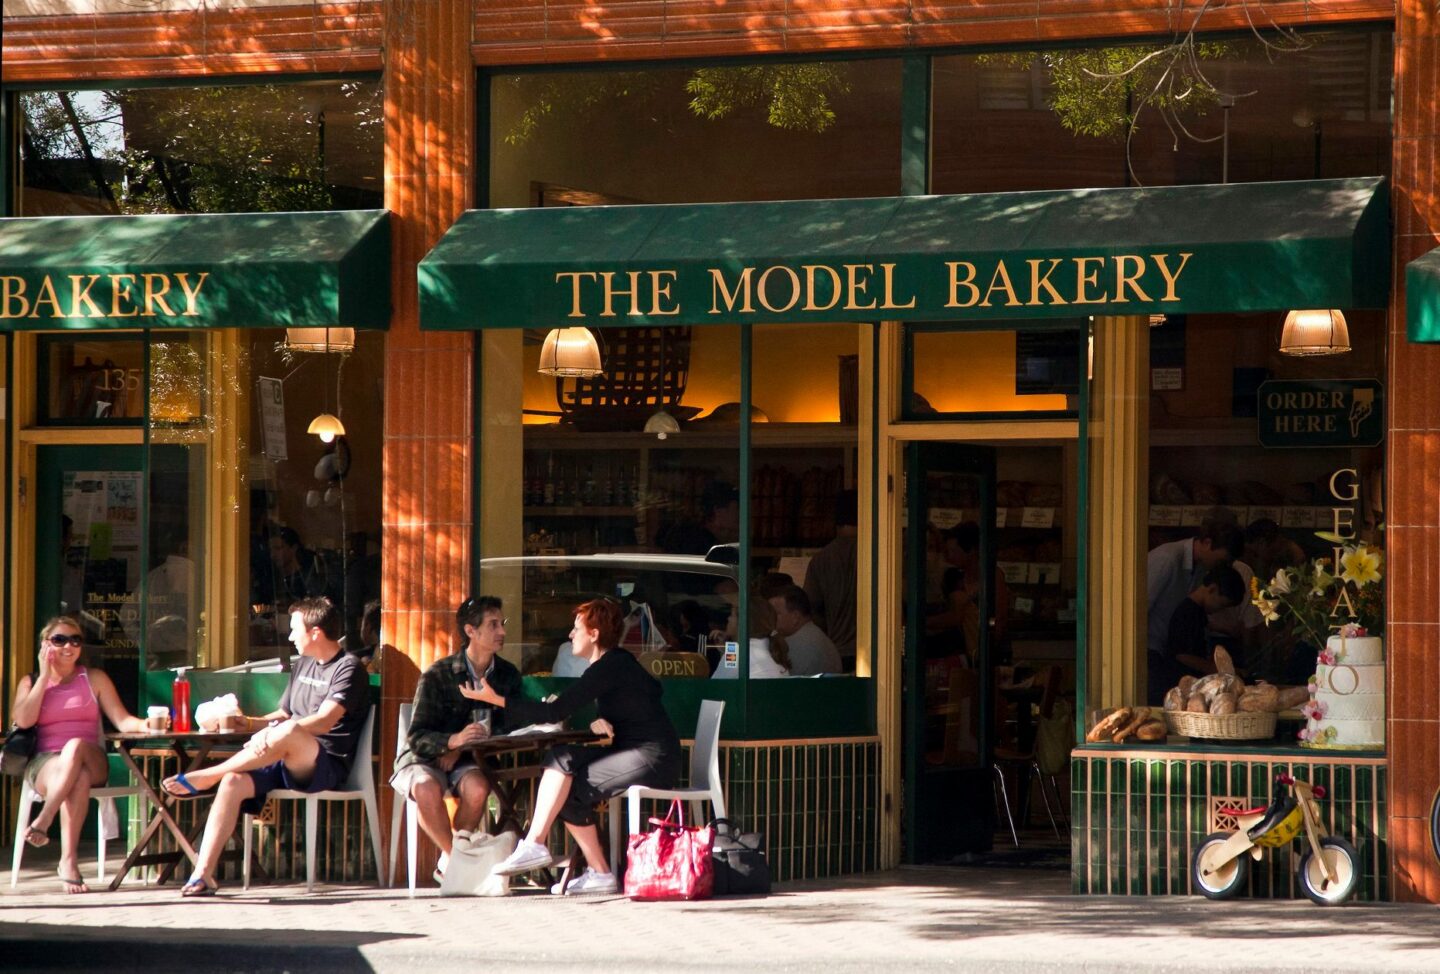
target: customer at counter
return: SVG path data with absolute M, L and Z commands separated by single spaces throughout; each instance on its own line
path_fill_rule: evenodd
M 1147 653 L 1161 655 L 1165 654 L 1170 622 L 1175 611 L 1190 594 L 1205 572 L 1212 568 L 1230 564 L 1243 548 L 1243 534 L 1232 524 L 1211 522 L 1201 526 L 1197 536 L 1159 545 L 1150 551 L 1147 558 Z
M 1217 565 L 1205 572 L 1200 581 L 1173 612 L 1168 627 L 1163 652 L 1148 652 L 1148 702 L 1153 705 L 1161 705 L 1168 690 L 1177 685 L 1183 675 L 1202 676 L 1216 671 L 1213 655 L 1214 644 L 1207 635 L 1207 620 L 1220 611 L 1238 604 L 1245 599 L 1246 589 L 1240 573 L 1232 566 Z
M 853 669 L 856 652 L 856 617 L 858 509 L 858 496 L 855 490 L 843 490 L 836 496 L 836 536 L 809 561 L 803 586 L 811 603 L 814 620 L 836 646 L 842 658 L 842 666 Z
M 636 785 L 670 788 L 680 774 L 681 753 L 678 735 L 663 706 L 661 686 L 628 651 L 617 649 L 623 633 L 624 617 L 618 602 L 601 598 L 578 605 L 570 638 L 575 654 L 589 657 L 592 665 L 552 703 L 530 701 L 517 694 L 501 695 L 483 675 L 474 686 L 460 690 L 469 699 L 504 709 L 511 724 L 562 722 L 593 700 L 600 716 L 589 725 L 595 734 L 613 739 L 607 747 L 556 746 L 546 757 L 529 831 L 510 857 L 494 869 L 495 874 L 509 876 L 548 866 L 553 859 L 545 843 L 557 816 L 583 852 L 588 865 L 584 874 L 570 884 L 570 891 L 580 893 L 614 893 L 618 888 L 596 828 L 595 805 Z

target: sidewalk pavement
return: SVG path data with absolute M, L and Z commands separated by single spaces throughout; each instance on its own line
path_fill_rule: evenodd
M 1053 870 L 925 867 L 779 886 L 772 896 L 689 903 L 632 903 L 619 896 L 560 898 L 528 890 L 504 899 L 440 899 L 432 888 L 411 901 L 404 890 L 326 886 L 307 896 L 303 886 L 226 887 L 214 898 L 181 900 L 175 887 L 130 886 L 71 898 L 58 891 L 52 857 L 28 849 L 19 890 L 0 885 L 0 971 L 70 969 L 159 972 L 402 971 L 631 971 L 703 972 L 755 969 L 843 973 L 891 969 L 1047 974 L 1051 972 L 1263 972 L 1273 974 L 1440 972 L 1440 911 L 1431 906 L 1384 904 L 1321 908 L 1302 900 L 1214 903 L 1198 897 L 1123 898 L 1069 895 L 1068 874 Z M 93 878 L 93 854 L 83 862 Z

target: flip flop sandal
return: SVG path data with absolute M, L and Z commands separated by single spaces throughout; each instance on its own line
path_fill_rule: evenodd
M 169 796 L 177 799 L 186 800 L 201 797 L 209 792 L 197 789 L 187 778 L 183 772 L 174 776 L 173 780 L 186 790 L 182 793 L 177 793 L 162 785 L 162 790 Z
M 82 878 L 78 877 L 68 878 L 63 876 L 58 878 L 62 884 L 67 894 L 81 894 L 91 892 Z
M 219 889 L 218 885 L 211 885 L 203 879 L 190 879 L 181 887 L 181 896 L 185 898 L 216 896 Z

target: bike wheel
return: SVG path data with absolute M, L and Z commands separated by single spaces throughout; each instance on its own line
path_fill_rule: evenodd
M 1246 887 L 1250 866 L 1250 857 L 1247 851 L 1226 861 L 1222 861 L 1221 849 L 1234 833 L 1218 832 L 1206 837 L 1196 849 L 1192 861 L 1191 877 L 1194 888 L 1207 898 L 1215 900 L 1232 899 Z
M 1437 862 L 1440 862 L 1440 788 L 1438 788 L 1432 802 L 1430 818 L 1430 835 L 1433 854 L 1436 856 Z
M 1360 875 L 1358 855 L 1353 847 L 1345 840 L 1336 836 L 1328 836 L 1320 840 L 1321 853 L 1336 877 L 1335 881 L 1328 880 L 1320 859 L 1311 852 L 1307 845 L 1297 864 L 1297 877 L 1302 889 L 1310 900 L 1319 905 L 1338 905 L 1350 898 L 1358 884 Z

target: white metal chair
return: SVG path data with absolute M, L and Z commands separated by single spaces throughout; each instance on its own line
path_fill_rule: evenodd
M 677 789 L 656 789 L 638 785 L 629 787 L 625 794 L 628 810 L 628 835 L 641 832 L 641 802 L 645 799 L 677 799 L 689 803 L 696 824 L 701 821 L 701 808 L 707 799 L 711 804 L 714 818 L 724 818 L 726 810 L 719 767 L 718 742 L 724 701 L 704 700 L 701 705 L 691 752 L 689 787 Z M 617 867 L 621 851 L 619 821 L 620 800 L 617 795 L 609 804 L 610 853 L 612 870 Z
M 115 804 L 115 798 L 141 794 L 141 789 L 135 785 L 92 787 L 90 797 L 99 803 L 96 819 L 97 861 L 97 882 L 103 882 L 106 877 L 106 853 L 107 841 L 105 823 L 107 818 L 114 822 L 118 815 Z M 20 794 L 12 860 L 11 888 L 17 887 L 23 852 L 27 844 L 24 840 L 25 830 L 31 819 L 31 810 L 34 803 L 43 800 L 26 780 Z
M 418 807 L 408 795 L 402 796 L 397 792 L 394 797 L 390 833 L 389 869 L 387 886 L 394 887 L 399 845 L 398 834 L 402 815 L 405 815 L 408 885 L 409 896 L 414 897 L 417 883 Z M 400 704 L 396 750 L 397 760 L 405 746 L 413 712 L 413 703 Z
M 286 789 L 275 789 L 268 794 L 272 799 L 304 800 L 306 808 L 306 880 L 307 892 L 313 891 L 315 876 L 319 802 L 361 800 L 364 805 L 378 875 L 383 858 L 380 839 L 378 807 L 374 778 L 372 751 L 373 731 L 377 707 L 372 706 L 360 729 L 349 776 L 342 788 L 312 793 Z M 246 814 L 243 821 L 243 888 L 248 889 L 251 875 L 251 856 L 253 833 L 253 815 Z

